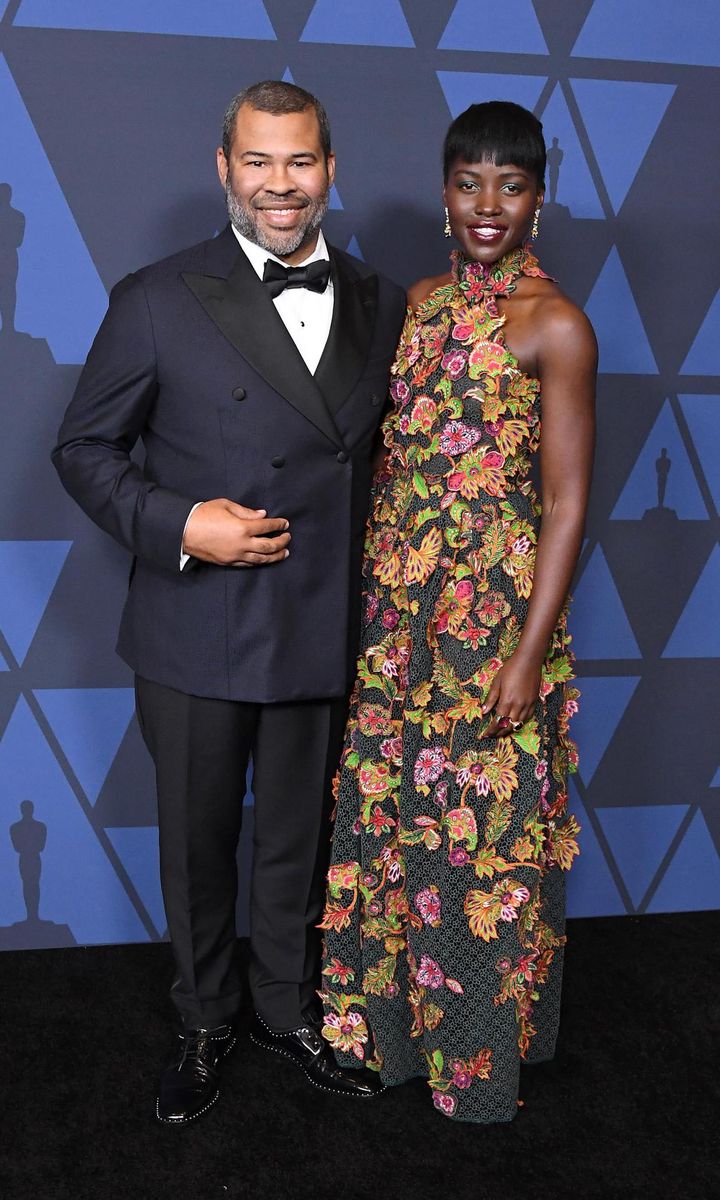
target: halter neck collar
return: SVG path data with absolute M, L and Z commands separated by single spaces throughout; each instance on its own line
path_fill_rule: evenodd
M 476 303 L 510 295 L 515 290 L 518 278 L 524 276 L 551 278 L 540 267 L 537 259 L 526 243 L 515 248 L 493 263 L 484 264 L 474 260 L 468 260 L 459 249 L 451 253 L 451 272 L 454 281 L 469 302 Z

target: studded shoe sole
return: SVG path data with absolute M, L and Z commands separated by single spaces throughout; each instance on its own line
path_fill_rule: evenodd
M 346 1092 L 327 1087 L 317 1081 L 308 1070 L 305 1065 L 298 1061 L 297 1057 L 278 1046 L 270 1045 L 251 1032 L 250 1037 L 251 1042 L 264 1050 L 286 1058 L 304 1073 L 309 1082 L 318 1089 L 336 1096 L 359 1099 L 373 1099 L 380 1095 L 381 1091 L 365 1093 L 353 1092 Z M 293 1035 L 278 1034 L 271 1030 L 262 1020 L 258 1018 L 263 1025 L 274 1037 L 291 1036 Z
M 159 1096 L 156 1100 L 156 1117 L 159 1122 L 169 1126 L 184 1126 L 198 1119 L 212 1108 L 220 1097 L 220 1089 L 216 1088 L 214 1094 L 207 1104 L 197 1112 L 188 1117 L 178 1118 L 161 1117 L 159 1110 Z M 229 1045 L 222 1047 L 221 1060 L 227 1057 L 236 1045 L 237 1041 L 236 1033 L 225 1035 Z M 219 1041 L 224 1039 L 215 1039 Z

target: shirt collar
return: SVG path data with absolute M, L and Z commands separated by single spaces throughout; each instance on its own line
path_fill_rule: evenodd
M 259 278 L 262 280 L 265 262 L 269 259 L 276 261 L 287 267 L 287 263 L 270 252 L 265 250 L 238 232 L 235 227 L 231 226 L 234 234 L 239 244 Z M 303 266 L 315 261 L 329 259 L 328 248 L 321 229 L 320 229 L 315 250 L 297 266 Z

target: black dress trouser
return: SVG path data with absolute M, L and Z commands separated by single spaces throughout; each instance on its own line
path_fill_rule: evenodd
M 236 1017 L 242 992 L 237 959 L 235 915 L 238 882 L 236 860 L 249 755 L 253 756 L 255 812 L 250 918 L 250 988 L 256 1010 L 271 1027 L 280 1030 L 297 1028 L 319 985 L 320 937 L 316 927 L 323 910 L 325 876 L 330 848 L 331 781 L 339 760 L 347 705 L 342 699 L 263 705 L 197 697 L 136 677 L 136 703 L 140 727 L 155 764 L 159 815 L 161 883 L 177 974 L 170 994 L 186 1027 L 216 1027 Z

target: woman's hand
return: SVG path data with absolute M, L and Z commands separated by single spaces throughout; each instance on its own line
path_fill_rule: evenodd
M 490 737 L 506 735 L 521 727 L 532 716 L 540 693 L 541 679 L 541 664 L 516 652 L 500 668 L 491 685 L 483 710 L 486 717 L 494 708 L 494 715 L 481 736 Z

